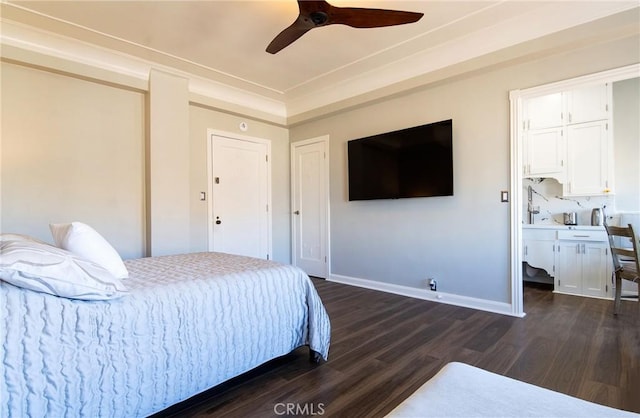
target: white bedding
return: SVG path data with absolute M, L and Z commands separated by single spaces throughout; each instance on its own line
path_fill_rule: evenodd
M 100 416 L 125 417 L 146 416 L 179 402 L 303 345 L 327 357 L 330 337 L 329 319 L 313 285 L 305 273 L 294 267 L 251 258 L 215 253 L 199 253 L 186 255 L 157 257 L 125 261 L 130 277 L 124 281 L 129 291 L 128 296 L 109 301 L 85 301 L 73 300 L 21 289 L 0 281 L 0 400 L 0 417 L 23 417 Z

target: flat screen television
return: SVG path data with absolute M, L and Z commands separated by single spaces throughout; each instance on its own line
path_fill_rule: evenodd
M 393 199 L 438 196 L 453 196 L 452 120 L 442 121 L 348 141 L 348 176 L 349 200 Z

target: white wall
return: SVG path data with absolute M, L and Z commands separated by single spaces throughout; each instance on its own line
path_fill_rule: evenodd
M 2 66 L 2 123 L 1 138 L 2 156 L 0 176 L 2 183 L 1 232 L 12 232 L 28 234 L 52 243 L 48 223 L 82 221 L 91 225 L 107 238 L 126 259 L 145 255 L 144 172 L 144 93 L 4 62 Z
M 326 134 L 331 137 L 331 246 L 332 274 L 424 289 L 427 276 L 439 279 L 438 289 L 443 292 L 501 302 L 510 303 L 509 251 L 509 205 L 500 202 L 500 191 L 509 189 L 509 91 L 543 84 L 639 62 L 638 37 L 633 37 L 591 46 L 539 60 L 495 70 L 489 69 L 433 86 L 427 86 L 413 93 L 297 126 L 291 129 L 292 142 Z M 449 118 L 453 118 L 454 164 L 454 197 L 445 197 L 355 202 L 349 202 L 347 197 L 346 142 L 351 139 Z

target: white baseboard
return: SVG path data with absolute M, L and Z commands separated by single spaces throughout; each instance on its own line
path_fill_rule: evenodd
M 419 289 L 411 287 L 369 280 L 334 274 L 330 274 L 327 280 L 334 282 L 400 295 L 425 300 L 442 303 L 496 313 L 501 314 L 521 317 L 513 312 L 511 304 L 446 293 L 437 291 L 435 292 L 424 289 Z

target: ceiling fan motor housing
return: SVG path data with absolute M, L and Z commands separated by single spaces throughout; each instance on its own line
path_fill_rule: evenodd
M 315 11 L 309 14 L 311 15 L 309 16 L 311 20 L 316 26 L 320 26 L 324 24 L 328 21 L 328 14 L 322 11 Z

